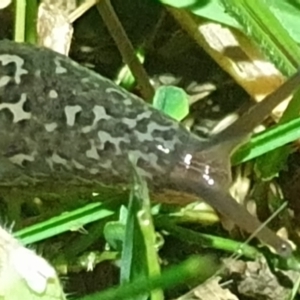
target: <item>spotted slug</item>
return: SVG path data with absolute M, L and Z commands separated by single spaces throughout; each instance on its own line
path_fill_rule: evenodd
M 235 132 L 231 129 L 211 140 L 202 140 L 185 129 L 182 125 L 150 106 L 140 99 L 117 86 L 111 81 L 79 65 L 72 60 L 47 49 L 6 41 L 0 41 L 0 186 L 13 186 L 25 183 L 39 185 L 51 180 L 54 189 L 63 182 L 71 185 L 76 180 L 83 184 L 94 181 L 112 184 L 130 184 L 131 166 L 128 159 L 129 155 L 135 158 L 137 169 L 147 180 L 150 188 L 154 194 L 164 189 L 172 190 L 203 198 L 209 204 L 223 215 L 229 218 L 241 228 L 252 233 L 260 227 L 261 223 L 227 193 L 230 182 L 230 154 L 249 132 Z M 257 233 L 257 237 L 274 248 L 281 255 L 291 254 L 291 247 L 268 228 L 264 227 Z M 300 81 L 298 73 L 267 100 L 274 103 L 263 114 L 258 122 L 268 115 L 272 108 L 296 88 Z

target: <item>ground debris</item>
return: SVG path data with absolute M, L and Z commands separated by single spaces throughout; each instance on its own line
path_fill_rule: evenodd
M 229 273 L 239 279 L 235 281 L 237 291 L 242 295 L 247 297 L 247 299 L 264 300 L 281 300 L 286 299 L 287 295 L 291 292 L 291 289 L 284 287 L 280 281 L 276 276 L 271 270 L 268 265 L 266 260 L 263 256 L 254 261 L 250 261 L 246 262 L 237 260 L 230 259 L 226 259 L 225 262 L 226 267 Z
M 221 277 L 217 276 L 212 278 L 208 280 L 204 283 L 200 285 L 185 295 L 177 299 L 178 300 L 211 300 L 240 300 L 233 294 L 232 294 L 230 290 L 222 287 L 220 283 Z

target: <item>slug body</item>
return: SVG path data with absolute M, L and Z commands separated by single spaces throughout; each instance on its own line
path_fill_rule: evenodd
M 152 181 L 158 176 L 163 176 L 170 171 L 190 142 L 201 145 L 198 141 L 191 139 L 191 135 L 179 124 L 147 105 L 140 99 L 119 88 L 110 81 L 82 67 L 70 60 L 51 51 L 5 41 L 0 43 L 0 95 L 1 99 L 0 110 L 0 143 L 1 159 L 6 159 L 14 165 L 23 168 L 22 172 L 34 179 L 41 179 L 54 176 L 65 180 L 77 177 L 86 180 L 97 178 L 101 182 L 119 182 L 130 181 L 131 176 L 128 159 L 129 154 L 135 158 L 140 172 Z M 0 183 L 9 178 L 3 174 Z
M 260 225 L 259 221 L 233 200 L 227 192 L 230 181 L 230 154 L 233 143 L 222 152 L 219 146 L 209 141 L 200 140 L 175 121 L 151 107 L 137 97 L 123 90 L 112 82 L 66 58 L 49 50 L 2 40 L 0 46 L 0 185 L 12 185 L 25 176 L 29 182 L 43 182 L 50 179 L 57 182 L 78 180 L 84 182 L 96 180 L 105 183 L 130 183 L 131 174 L 128 156 L 134 157 L 139 171 L 148 181 L 152 189 L 168 188 L 193 194 L 201 197 L 221 213 L 228 217 L 239 226 L 249 232 L 255 231 Z M 275 247 L 277 251 L 291 252 L 288 245 L 267 228 L 263 228 L 258 234 L 259 238 Z

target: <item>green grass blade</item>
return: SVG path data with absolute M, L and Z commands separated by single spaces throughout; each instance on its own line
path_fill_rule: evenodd
M 103 292 L 81 298 L 80 300 L 85 300 L 102 299 L 100 300 L 132 299 L 137 295 L 145 294 L 157 289 L 167 289 L 189 281 L 196 278 L 198 282 L 203 281 L 212 275 L 217 270 L 217 266 L 212 258 L 208 257 L 192 257 L 179 265 L 170 268 L 163 272 L 161 276 L 157 276 L 150 278 L 141 277 L 131 282 L 118 287 L 112 288 Z
M 137 170 L 133 166 L 134 182 L 131 193 L 126 226 L 121 263 L 121 283 L 129 282 L 138 278 L 143 277 L 155 276 L 160 274 L 160 268 L 156 251 L 155 244 L 156 237 L 152 219 L 150 201 L 148 193 L 147 185 L 144 179 L 139 175 Z M 159 300 L 164 298 L 161 290 L 151 291 L 151 300 Z M 149 295 L 147 294 L 141 294 L 131 299 L 148 299 Z
M 275 144 L 273 149 L 268 154 L 260 157 L 256 160 L 256 164 L 255 168 L 260 177 L 264 179 L 271 179 L 277 175 L 279 171 L 285 167 L 287 159 L 291 152 L 291 146 L 289 145 L 279 148 L 275 150 Z M 290 137 L 290 142 L 300 138 L 299 137 L 300 126 L 298 123 L 299 118 L 300 94 L 300 89 L 295 94 L 288 107 L 284 114 L 280 120 L 278 126 L 286 126 L 287 130 L 282 130 L 282 135 L 278 137 L 283 141 L 286 140 L 287 144 Z M 290 131 L 289 132 L 288 127 L 290 127 Z M 276 141 L 273 142 L 276 144 Z
M 87 205 L 82 208 L 54 217 L 44 222 L 39 223 L 19 231 L 14 234 L 17 238 L 21 239 L 25 245 L 37 242 L 57 235 L 67 231 L 74 230 L 83 226 L 86 224 L 108 217 L 115 213 L 115 212 L 109 209 L 105 208 L 103 204 L 99 203 L 93 203 Z
M 287 123 L 280 125 L 275 126 L 272 128 L 258 135 L 253 137 L 250 142 L 243 146 L 233 155 L 232 159 L 232 163 L 235 165 L 240 163 L 245 162 L 269 152 L 277 148 L 287 144 L 300 138 L 300 117 Z
M 297 44 L 290 36 L 288 32 L 281 24 L 270 10 L 266 0 L 255 1 L 241 0 L 223 0 L 224 6 L 228 13 L 235 17 L 241 26 L 243 30 L 250 38 L 254 40 L 263 52 L 276 66 L 283 74 L 290 76 L 295 72 L 299 65 L 300 50 Z
M 177 225 L 171 220 L 167 217 L 162 216 L 155 219 L 155 224 L 162 230 L 166 231 L 175 237 L 183 242 L 188 243 L 196 244 L 203 248 L 209 248 L 216 249 L 232 253 L 238 253 L 247 258 L 254 259 L 259 255 L 259 251 L 253 247 L 242 242 L 238 242 L 233 240 L 212 235 L 200 233 Z
M 25 38 L 25 31 L 26 25 L 25 27 L 26 21 L 26 0 L 16 0 L 15 3 L 15 13 L 14 36 L 14 40 L 17 42 L 24 42 Z

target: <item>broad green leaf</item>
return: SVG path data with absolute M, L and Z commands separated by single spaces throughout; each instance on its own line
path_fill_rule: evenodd
M 173 86 L 160 86 L 156 91 L 153 101 L 153 106 L 157 109 L 162 111 L 166 114 L 179 121 L 186 117 L 189 112 L 189 104 L 188 97 L 184 90 L 180 88 Z

